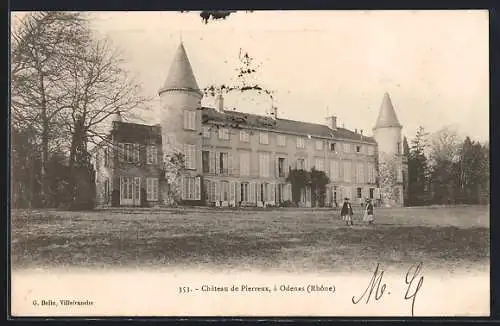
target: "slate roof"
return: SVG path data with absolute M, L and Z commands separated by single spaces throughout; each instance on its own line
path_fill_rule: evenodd
M 152 141 L 160 145 L 162 142 L 161 128 L 157 125 L 149 125 L 126 122 L 113 122 L 113 127 L 112 132 L 113 136 L 121 142 L 131 142 L 136 143 L 141 141 L 145 143 Z
M 259 115 L 227 110 L 222 113 L 212 108 L 203 107 L 202 110 L 203 123 L 214 122 L 222 122 L 234 128 L 250 127 L 270 129 L 279 132 L 285 132 L 320 137 L 338 139 L 344 139 L 375 143 L 374 137 L 368 137 L 344 128 L 331 129 L 326 125 L 278 118 L 275 121 L 273 118 Z
M 374 129 L 392 127 L 403 127 L 399 122 L 389 95 L 388 93 L 385 93 L 383 99 L 378 118 L 374 127 Z
M 170 67 L 170 69 L 166 80 L 163 86 L 159 91 L 159 94 L 167 90 L 180 90 L 189 90 L 193 91 L 200 92 L 198 85 L 189 60 L 186 53 L 183 43 L 180 43 Z

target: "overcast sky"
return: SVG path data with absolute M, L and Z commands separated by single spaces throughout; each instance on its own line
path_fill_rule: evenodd
M 488 11 L 310 11 L 279 12 L 232 13 L 226 20 L 203 23 L 198 12 L 185 13 L 169 12 L 111 12 L 93 13 L 95 28 L 124 51 L 130 69 L 142 84 L 146 96 L 156 96 L 168 73 L 169 66 L 181 36 L 200 88 L 213 84 L 229 84 L 235 77 L 240 47 L 260 64 L 256 78 L 258 83 L 275 92 L 275 104 L 283 118 L 323 123 L 327 112 L 338 116 L 339 124 L 351 129 L 362 129 L 371 134 L 384 93 L 389 92 L 400 122 L 404 125 L 403 133 L 411 138 L 420 124 L 432 132 L 448 125 L 476 139 L 488 140 L 489 127 Z M 247 112 L 264 114 L 271 104 L 265 96 L 248 95 L 225 98 L 226 106 Z M 160 103 L 155 102 L 154 113 L 145 118 L 151 123 L 158 122 Z M 213 100 L 207 97 L 202 104 L 213 105 Z

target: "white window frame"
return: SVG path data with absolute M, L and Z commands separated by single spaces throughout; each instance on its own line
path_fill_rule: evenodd
M 262 177 L 269 177 L 270 175 L 270 157 L 269 153 L 259 153 L 259 176 Z
M 286 135 L 277 135 L 277 142 L 278 146 L 286 146 Z
M 267 132 L 261 132 L 259 135 L 259 143 L 261 144 L 268 145 L 269 143 L 269 137 Z
M 351 144 L 349 143 L 343 143 L 343 151 L 346 153 L 350 153 L 351 151 Z
M 324 171 L 325 170 L 324 163 L 324 159 L 320 158 L 315 158 L 315 166 L 316 170 L 320 171 Z
M 201 196 L 200 181 L 200 177 L 195 177 L 186 176 L 182 177 L 182 185 L 181 183 L 182 189 L 182 199 L 185 200 L 200 200 Z
M 322 140 L 316 140 L 316 150 L 323 150 L 323 145 L 324 145 Z
M 149 176 L 146 180 L 146 187 L 147 201 L 158 201 L 159 183 L 159 179 L 157 178 L 151 178 Z
M 249 142 L 250 135 L 248 131 L 244 130 L 240 130 L 240 141 L 243 142 Z
M 229 129 L 227 128 L 219 128 L 218 133 L 219 139 L 224 140 L 229 140 Z
M 120 178 L 120 205 L 140 205 L 141 187 L 140 188 L 141 181 L 141 177 L 131 177 L 128 176 Z
M 192 144 L 184 144 L 184 158 L 185 168 L 193 170 L 196 169 L 196 146 Z
M 239 155 L 240 161 L 239 159 L 240 167 L 240 175 L 243 176 L 249 176 L 250 174 L 250 153 L 248 152 L 243 152 L 243 151 L 239 153 Z
M 149 164 L 158 164 L 158 150 L 156 146 L 157 145 L 148 145 L 146 148 L 146 163 Z
M 208 139 L 211 138 L 211 130 L 209 126 L 203 126 L 203 138 L 204 138 Z
M 196 111 L 186 110 L 184 110 L 184 129 L 189 130 L 196 130 Z
M 140 159 L 140 146 L 139 144 L 131 143 L 122 143 L 123 153 L 123 161 L 130 163 L 138 163 Z
M 299 148 L 305 148 L 305 138 L 303 137 L 297 136 L 297 142 L 296 147 Z
M 304 158 L 297 158 L 296 163 L 296 169 L 298 170 L 302 169 L 305 170 L 306 168 L 306 159 Z M 299 167 L 299 162 L 302 162 L 302 165 L 301 163 Z

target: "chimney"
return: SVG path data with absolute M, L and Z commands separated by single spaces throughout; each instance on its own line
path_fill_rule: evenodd
M 328 127 L 332 129 L 332 130 L 336 130 L 337 128 L 337 117 L 335 116 L 330 116 L 326 118 L 326 120 Z
M 278 117 L 278 108 L 273 106 L 272 111 L 273 109 L 273 118 L 275 121 Z
M 113 115 L 112 117 L 112 121 L 115 122 L 121 122 L 123 121 L 121 115 L 120 111 L 116 111 Z
M 217 97 L 217 108 L 219 112 L 223 112 L 224 110 L 224 100 L 222 94 L 219 94 Z
M 356 135 L 358 132 L 357 127 L 355 130 Z

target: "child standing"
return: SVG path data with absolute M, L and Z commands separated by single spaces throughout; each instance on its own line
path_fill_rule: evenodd
M 363 218 L 363 221 L 368 222 L 368 224 L 372 224 L 374 220 L 374 208 L 371 200 L 369 199 L 368 198 Z
M 352 221 L 353 212 L 351 203 L 349 202 L 349 198 L 345 198 L 344 201 L 344 203 L 341 210 L 341 215 L 342 219 L 346 222 L 346 225 L 353 225 L 353 219 Z

